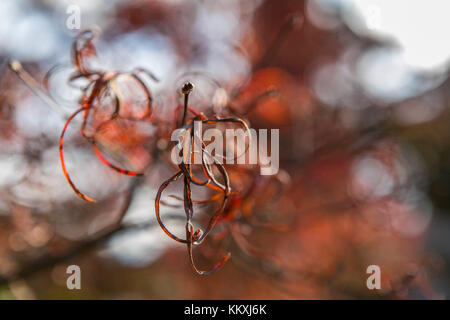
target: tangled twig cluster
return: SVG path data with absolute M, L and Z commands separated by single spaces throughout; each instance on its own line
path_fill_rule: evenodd
M 186 245 L 190 263 L 194 271 L 201 275 L 208 275 L 218 270 L 231 257 L 229 252 L 213 267 L 208 271 L 199 270 L 195 264 L 192 251 L 194 247 L 203 243 L 219 221 L 230 222 L 237 221 L 239 208 L 252 195 L 252 191 L 258 187 L 260 180 L 253 173 L 248 175 L 252 182 L 245 194 L 233 190 L 229 174 L 223 163 L 228 158 L 221 155 L 210 154 L 206 142 L 202 140 L 202 133 L 195 129 L 194 121 L 211 126 L 237 125 L 243 128 L 249 141 L 243 153 L 248 151 L 251 135 L 247 122 L 237 115 L 245 115 L 266 98 L 277 92 L 273 88 L 269 88 L 238 110 L 234 107 L 234 99 L 245 89 L 245 85 L 240 85 L 233 90 L 222 107 L 220 116 L 211 108 L 212 114 L 208 116 L 189 105 L 189 97 L 195 86 L 188 80 L 180 89 L 185 101 L 175 108 L 175 116 L 169 127 L 180 129 L 183 133 L 173 147 L 178 151 L 180 159 L 177 172 L 161 184 L 155 197 L 155 212 L 157 221 L 162 229 L 171 239 Z M 78 35 L 72 45 L 72 62 L 74 70 L 68 78 L 68 84 L 80 90 L 79 108 L 67 117 L 59 139 L 59 151 L 62 170 L 66 179 L 76 195 L 88 202 L 95 202 L 92 198 L 80 191 L 71 178 L 67 170 L 64 158 L 64 137 L 69 125 L 78 114 L 83 113 L 80 133 L 91 145 L 98 159 L 104 164 L 118 173 L 129 176 L 141 176 L 145 173 L 119 167 L 108 160 L 98 147 L 97 134 L 111 122 L 119 119 L 129 121 L 148 121 L 155 125 L 160 136 L 164 136 L 164 129 L 157 126 L 168 121 L 159 121 L 153 114 L 153 96 L 148 84 L 149 80 L 156 82 L 160 81 L 151 71 L 141 68 L 137 68 L 129 72 L 102 70 L 92 66 L 92 58 L 97 56 L 93 41 L 97 34 L 95 30 L 85 30 Z M 161 205 L 176 207 L 162 200 L 163 192 L 176 180 L 183 180 L 183 197 L 171 196 L 175 200 L 182 201 L 186 218 L 184 239 L 177 236 L 162 222 L 160 211 Z M 44 79 L 45 94 L 41 92 L 38 85 L 21 67 L 20 62 L 11 63 L 11 68 L 27 83 L 29 87 L 56 109 L 61 110 L 50 91 L 50 80 L 61 66 L 56 66 L 47 73 Z M 211 214 L 204 230 L 193 227 L 194 205 L 207 205 L 218 205 Z M 145 106 L 139 106 L 126 100 L 120 87 L 126 81 L 133 81 L 133 89 L 137 89 L 145 98 Z M 264 63 L 277 47 L 287 31 L 294 27 L 297 16 L 292 16 L 281 30 L 274 47 L 269 50 L 258 66 Z M 215 193 L 206 200 L 193 200 L 192 195 L 192 185 Z M 246 242 L 236 234 L 238 225 L 230 223 L 228 230 L 239 245 Z M 201 158 L 201 165 L 194 165 L 190 162 L 199 154 Z M 178 114 L 182 108 L 183 112 L 181 121 L 177 126 Z M 75 87 L 77 82 L 83 82 L 82 86 Z M 210 79 L 223 90 L 216 80 Z M 199 173 L 205 177 L 198 179 Z

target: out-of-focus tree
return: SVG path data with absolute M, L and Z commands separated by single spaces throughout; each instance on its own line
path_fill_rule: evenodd
M 355 8 L 327 1 L 113 1 L 107 6 L 96 1 L 82 7 L 84 29 L 98 25 L 103 33 L 96 40 L 99 64 L 106 70 L 129 70 L 140 67 L 152 70 L 161 81 L 157 83 L 146 82 L 152 91 L 154 117 L 147 121 L 113 121 L 99 133 L 99 143 L 117 165 L 147 172 L 144 177 L 134 178 L 118 174 L 97 159 L 90 143 L 75 133 L 76 124 L 66 132 L 66 163 L 77 186 L 98 200 L 95 204 L 85 203 L 73 194 L 60 169 L 57 140 L 66 119 L 27 88 L 8 67 L 8 61 L 18 58 L 40 86 L 51 66 L 62 65 L 49 79 L 49 91 L 64 115 L 79 109 L 79 90 L 66 82 L 71 70 L 68 53 L 74 34 L 64 28 L 66 2 L 45 0 L 34 3 L 7 1 L 0 8 L 0 18 L 11 10 L 10 19 L 2 22 L 15 40 L 0 35 L 1 78 L 0 107 L 0 276 L 2 298 L 154 298 L 158 299 L 289 298 L 439 298 L 450 289 L 434 282 L 446 277 L 448 204 L 448 69 L 424 70 L 404 66 L 392 42 L 360 30 L 361 18 Z M 174 119 L 174 108 L 183 103 L 178 90 L 186 80 L 196 84 L 189 103 L 205 114 L 225 112 L 225 105 L 257 129 L 280 128 L 280 172 L 275 176 L 261 176 L 254 166 L 227 165 L 232 188 L 241 192 L 231 195 L 220 220 L 203 245 L 193 251 L 200 269 L 214 264 L 225 251 L 233 256 L 218 272 L 203 278 L 192 272 L 184 249 L 162 232 L 154 217 L 154 200 L 160 184 L 175 173 L 166 158 Z M 169 226 L 183 234 L 184 208 L 166 205 L 162 213 Z M 67 265 L 79 264 L 83 274 L 81 291 L 70 291 L 65 287 Z M 367 290 L 368 265 L 379 265 L 382 272 L 381 290 Z M 210 205 L 198 205 L 199 223 L 209 220 Z M 12 21 L 24 16 L 30 19 L 14 29 Z M 210 194 L 193 188 L 195 200 Z M 33 53 L 31 37 L 41 40 Z M 182 182 L 168 189 L 179 194 Z M 137 93 L 128 87 L 124 89 L 132 96 Z

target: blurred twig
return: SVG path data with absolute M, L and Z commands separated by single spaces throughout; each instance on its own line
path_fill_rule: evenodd
M 29 87 L 31 91 L 37 95 L 40 98 L 50 107 L 59 114 L 65 119 L 70 115 L 57 103 L 46 93 L 42 90 L 40 84 L 25 70 L 20 62 L 16 60 L 12 60 L 9 64 L 10 69 L 17 74 L 20 79 Z
M 122 223 L 122 219 L 126 214 L 132 202 L 133 196 L 139 182 L 134 182 L 127 193 L 127 197 L 122 206 L 117 222 L 112 225 L 107 227 L 78 243 L 68 250 L 58 255 L 45 255 L 40 257 L 35 260 L 30 262 L 12 273 L 4 276 L 0 276 L 0 285 L 4 285 L 16 280 L 26 278 L 42 270 L 56 265 L 88 251 L 104 243 L 120 232 L 150 228 L 158 226 L 156 219 L 138 223 Z M 165 218 L 172 219 L 176 219 L 181 218 L 178 216 L 170 215 Z

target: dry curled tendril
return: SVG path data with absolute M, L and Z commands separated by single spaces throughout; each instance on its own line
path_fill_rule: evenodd
M 152 113 L 152 95 L 150 90 L 140 75 L 144 74 L 155 81 L 159 81 L 150 71 L 140 68 L 136 69 L 131 72 L 103 71 L 90 68 L 87 63 L 88 58 L 96 55 L 96 50 L 92 42 L 95 35 L 94 31 L 89 30 L 81 33 L 74 42 L 72 48 L 72 58 L 75 71 L 70 77 L 69 83 L 81 79 L 87 80 L 88 84 L 82 89 L 81 107 L 69 116 L 62 130 L 59 143 L 59 149 L 62 169 L 66 179 L 76 194 L 81 198 L 89 202 L 94 202 L 94 200 L 83 193 L 77 188 L 70 177 L 65 165 L 64 156 L 64 136 L 69 124 L 79 113 L 83 113 L 83 118 L 80 131 L 82 136 L 91 143 L 97 157 L 107 166 L 118 173 L 130 176 L 140 176 L 144 174 L 138 172 L 121 168 L 112 164 L 101 152 L 96 143 L 95 134 L 107 123 L 115 119 L 120 118 L 128 120 L 136 121 L 151 117 Z M 138 117 L 125 117 L 119 114 L 123 105 L 123 99 L 117 84 L 123 77 L 129 77 L 136 81 L 138 87 L 142 90 L 146 97 L 146 110 L 144 114 Z M 107 97 L 112 97 L 114 104 L 114 108 L 108 119 L 104 120 L 96 129 L 94 134 L 90 136 L 86 133 L 87 120 L 91 112 L 95 112 L 98 107 Z M 48 89 L 48 82 L 55 68 L 46 75 L 44 82 L 46 88 Z
M 195 264 L 192 251 L 193 247 L 201 244 L 210 233 L 223 213 L 229 198 L 232 195 L 230 181 L 228 173 L 224 165 L 206 150 L 206 146 L 194 129 L 194 121 L 200 121 L 205 124 L 230 123 L 239 123 L 248 131 L 248 126 L 242 119 L 236 118 L 220 118 L 216 117 L 209 119 L 202 113 L 198 113 L 195 109 L 188 107 L 188 103 L 189 95 L 194 88 L 193 83 L 187 82 L 181 87 L 181 92 L 184 96 L 184 103 L 183 114 L 180 126 L 185 132 L 184 137 L 190 137 L 182 142 L 180 138 L 176 143 L 182 155 L 180 163 L 178 166 L 179 170 L 171 177 L 162 183 L 158 190 L 155 201 L 155 211 L 157 220 L 163 230 L 169 237 L 178 242 L 186 244 L 190 263 L 194 271 L 201 275 L 208 275 L 216 271 L 225 264 L 230 257 L 230 252 L 226 255 L 214 266 L 210 270 L 206 271 L 199 270 Z M 186 219 L 185 229 L 186 235 L 184 239 L 182 239 L 173 234 L 164 224 L 160 215 L 160 204 L 163 191 L 173 182 L 182 179 L 184 184 L 183 193 L 183 200 Z M 216 201 L 221 198 L 219 208 L 212 214 L 206 227 L 204 230 L 194 228 L 192 220 L 194 215 L 194 203 L 202 203 Z M 192 168 L 188 158 L 194 156 L 194 143 L 200 148 L 202 159 L 201 168 L 204 175 L 204 180 L 199 179 L 193 175 Z M 192 200 L 191 184 L 201 187 L 209 188 L 218 192 L 207 200 L 199 201 Z M 222 182 L 220 182 L 213 170 L 214 166 L 220 174 Z M 188 111 L 194 115 L 189 120 Z

